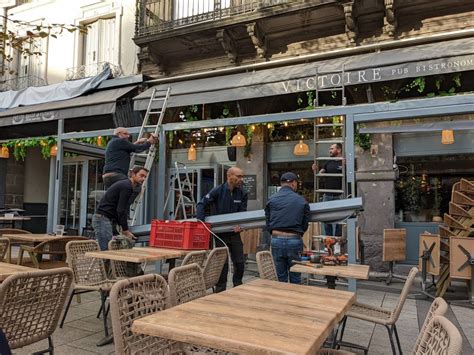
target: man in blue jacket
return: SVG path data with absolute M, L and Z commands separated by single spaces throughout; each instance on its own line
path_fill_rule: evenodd
M 247 192 L 242 189 L 244 175 L 242 169 L 235 167 L 231 167 L 227 172 L 227 182 L 211 190 L 197 205 L 197 219 L 204 221 L 206 214 L 206 208 L 210 206 L 210 215 L 215 215 L 246 211 L 248 198 Z M 240 234 L 241 229 L 238 225 L 234 227 L 233 232 L 222 233 L 218 234 L 219 239 L 216 240 L 216 247 L 227 245 L 234 266 L 233 283 L 234 287 L 241 285 L 244 272 L 244 264 L 245 262 L 243 250 L 243 245 Z M 228 268 L 228 263 L 226 262 L 216 286 L 216 292 L 221 292 L 226 289 Z
M 301 283 L 301 275 L 298 273 L 288 272 L 292 265 L 291 260 L 299 260 L 303 251 L 303 244 L 302 237 L 308 226 L 310 212 L 309 205 L 303 197 L 296 193 L 298 184 L 296 175 L 291 172 L 286 172 L 280 177 L 281 188 L 278 193 L 272 196 L 268 201 L 265 208 L 266 224 L 267 231 L 272 235 L 271 244 L 272 254 L 275 264 L 279 282 L 288 282 L 288 276 L 291 283 Z

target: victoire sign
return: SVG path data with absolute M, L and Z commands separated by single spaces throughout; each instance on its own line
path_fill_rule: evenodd
M 349 70 L 345 72 L 335 72 L 309 76 L 297 79 L 288 80 L 280 82 L 281 88 L 284 93 L 298 92 L 302 91 L 340 87 L 342 84 L 347 85 L 358 85 L 368 83 L 380 82 L 412 77 L 426 76 L 471 70 L 474 70 L 474 55 L 466 55 L 449 58 L 443 58 L 419 62 L 410 62 L 392 66 L 376 67 L 358 70 Z

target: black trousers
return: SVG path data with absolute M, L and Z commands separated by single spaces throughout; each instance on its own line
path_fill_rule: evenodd
M 239 233 L 225 233 L 221 234 L 217 234 L 222 241 L 216 238 L 216 246 L 221 247 L 225 245 L 221 242 L 223 241 L 229 249 L 230 254 L 232 262 L 234 267 L 233 280 L 233 286 L 235 287 L 241 285 L 244 272 L 245 260 L 243 250 L 243 244 Z M 222 271 L 217 285 L 216 286 L 216 292 L 221 292 L 226 289 L 228 269 L 229 266 L 227 260 Z

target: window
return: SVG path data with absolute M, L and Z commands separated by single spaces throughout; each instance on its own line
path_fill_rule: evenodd
M 92 66 L 106 62 L 116 64 L 115 31 L 116 18 L 110 18 L 108 19 L 100 19 L 88 25 L 89 26 L 87 34 L 84 36 L 83 53 L 83 64 L 87 66 Z

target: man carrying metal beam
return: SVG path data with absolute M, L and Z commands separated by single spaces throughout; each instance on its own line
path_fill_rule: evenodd
M 210 206 L 210 214 L 215 215 L 247 211 L 247 192 L 242 189 L 244 174 L 240 168 L 232 167 L 227 172 L 227 182 L 211 190 L 197 205 L 197 220 L 205 221 L 206 208 Z M 240 234 L 241 228 L 239 225 L 235 225 L 232 232 L 221 233 L 217 235 L 216 246 L 220 247 L 225 245 L 229 248 L 229 252 L 234 266 L 233 283 L 234 287 L 241 285 L 244 271 L 245 260 L 243 250 L 243 245 Z M 228 262 L 226 262 L 216 286 L 216 292 L 221 292 L 226 289 L 228 268 Z

